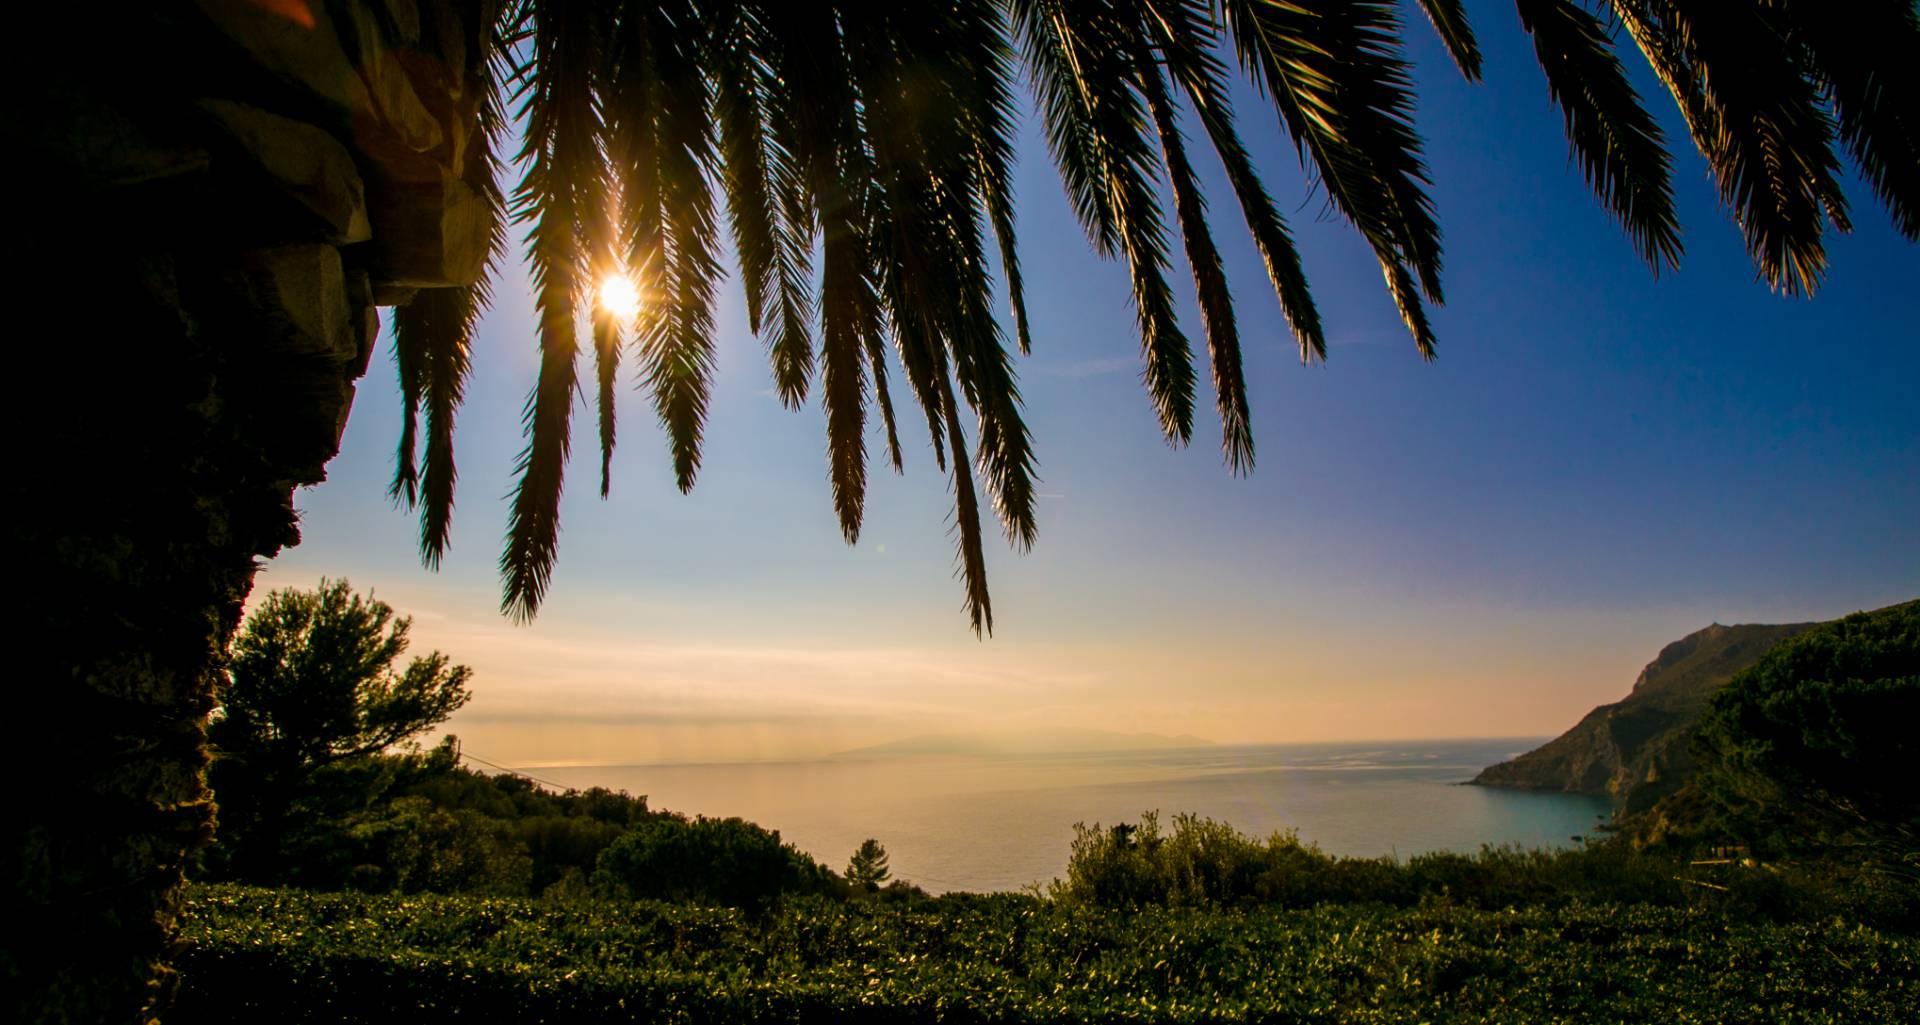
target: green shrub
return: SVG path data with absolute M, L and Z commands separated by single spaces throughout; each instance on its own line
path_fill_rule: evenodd
M 1919 601 L 1844 617 L 1779 644 L 1712 697 L 1694 735 L 1694 754 L 1702 765 L 1696 785 L 1715 815 L 1713 825 L 1769 856 L 1809 855 L 1867 861 L 1920 882 L 1920 722 L 1920 605 Z
M 737 907 L 763 908 L 782 895 L 836 892 L 838 879 L 834 874 L 791 845 L 782 842 L 779 835 L 738 818 L 719 819 L 660 816 L 632 828 L 600 853 L 592 881 L 597 892 L 613 898 L 705 902 Z
M 1906 1020 L 1920 997 L 1920 940 L 1830 920 L 1781 925 L 1693 909 L 1572 902 L 1560 907 L 1497 911 L 1440 905 L 1400 908 L 1326 905 L 1305 911 L 1150 907 L 1130 912 L 1008 895 L 937 898 L 909 905 L 793 898 L 756 917 L 731 909 L 681 905 L 327 894 L 218 887 L 195 890 L 188 902 L 176 1021 L 199 1023 L 597 1023 L 601 1022 L 976 1023 L 1254 1022 L 1347 1025 L 1578 1022 L 1686 1023 L 1756 1021 L 1828 1025 Z

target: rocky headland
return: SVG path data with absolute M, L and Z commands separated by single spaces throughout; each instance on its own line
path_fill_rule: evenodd
M 1716 623 L 1669 644 L 1643 669 L 1626 699 L 1596 708 L 1565 733 L 1537 749 L 1482 771 L 1471 783 L 1488 786 L 1609 796 L 1629 811 L 1644 809 L 1675 789 L 1693 772 L 1694 764 L 1688 751 L 1687 738 L 1708 698 L 1772 646 L 1819 623 L 1723 625 Z

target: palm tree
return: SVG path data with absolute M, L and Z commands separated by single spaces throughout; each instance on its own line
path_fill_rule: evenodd
M 1090 246 L 1128 270 L 1148 393 L 1169 442 L 1189 442 L 1198 385 L 1190 341 L 1174 314 L 1174 241 L 1193 278 L 1227 468 L 1245 474 L 1255 460 L 1239 332 L 1191 146 L 1211 147 L 1305 361 L 1326 356 L 1321 321 L 1288 228 L 1238 136 L 1233 85 L 1249 80 L 1331 205 L 1366 241 L 1419 354 L 1437 351 L 1427 307 L 1443 301 L 1440 232 L 1417 128 L 1400 5 L 1359 0 L 965 0 L 892 6 L 763 0 L 422 0 L 412 3 L 205 0 L 195 5 L 141 5 L 102 19 L 91 5 L 28 5 L 18 35 L 33 41 L 9 125 L 39 186 L 15 234 L 35 246 L 15 292 L 77 315 L 73 339 L 32 337 L 17 348 L 24 393 L 74 388 L 17 449 L 8 499 L 32 605 L 23 622 L 19 678 L 51 681 L 18 760 L 57 779 L 25 788 L 0 859 L 14 886 L 0 961 L 5 1003 L 19 1021 L 107 1020 L 164 1003 L 166 956 L 184 863 L 213 829 L 203 784 L 204 719 L 257 557 L 297 540 L 291 482 L 314 479 L 336 441 L 345 381 L 306 375 L 292 392 L 253 346 L 257 325 L 223 314 L 221 298 L 236 278 L 298 290 L 300 260 L 358 246 L 351 224 L 261 274 L 228 266 L 262 244 L 240 215 L 195 222 L 191 210 L 243 211 L 250 197 L 204 191 L 200 98 L 237 98 L 351 141 L 360 125 L 337 117 L 341 88 L 399 111 L 412 96 L 385 67 L 360 70 L 310 47 L 321 21 L 350 25 L 359 46 L 391 29 L 441 51 L 458 103 L 416 114 L 454 124 L 468 188 L 485 197 L 496 259 L 510 231 L 525 232 L 536 286 L 541 365 L 525 409 L 526 441 L 502 566 L 506 612 L 533 616 L 550 585 L 573 407 L 591 350 L 603 495 L 616 435 L 613 400 L 623 358 L 635 364 L 669 440 L 679 487 L 695 484 L 713 360 L 714 307 L 728 239 L 782 400 L 798 407 L 818 385 L 828 422 L 829 476 L 843 534 L 858 536 L 867 476 L 866 423 L 877 414 L 891 466 L 901 467 L 895 370 L 952 485 L 967 613 L 976 631 L 992 628 L 980 510 L 983 496 L 1015 548 L 1034 541 L 1033 447 L 1022 414 L 1013 354 L 1029 349 L 1009 173 L 1023 78 Z M 1631 42 L 1674 100 L 1766 282 L 1786 294 L 1812 294 L 1825 271 L 1824 232 L 1849 226 L 1839 169 L 1848 156 L 1906 238 L 1920 238 L 1920 20 L 1911 1 L 1515 0 L 1583 175 L 1655 274 L 1681 258 L 1667 140 L 1633 88 L 1622 57 Z M 426 290 L 393 314 L 406 410 L 393 492 L 420 512 L 423 559 L 434 565 L 445 550 L 456 482 L 452 435 L 488 286 Z M 1477 78 L 1482 58 L 1458 0 L 1417 0 L 1462 75 Z M 645 292 L 636 316 L 595 300 L 600 282 L 626 274 Z M 256 39 L 206 30 L 213 9 L 223 22 L 272 26 Z M 519 132 L 518 177 L 503 189 L 510 139 Z
M 867 479 L 866 421 L 877 406 L 890 466 L 902 468 L 887 350 L 891 349 L 953 493 L 966 610 L 974 631 L 992 628 L 975 473 L 1009 542 L 1023 550 L 1035 540 L 1032 440 L 1023 421 L 1008 336 L 990 306 L 998 281 L 1019 353 L 1030 348 L 1009 181 L 1018 76 L 1025 72 L 1055 164 L 1095 252 L 1127 264 L 1147 389 L 1168 442 L 1191 440 L 1197 376 L 1170 280 L 1174 233 L 1192 275 L 1228 469 L 1246 474 L 1255 463 L 1239 328 L 1188 146 L 1192 130 L 1216 155 L 1305 361 L 1325 358 L 1325 337 L 1297 248 L 1239 137 L 1229 95 L 1236 72 L 1252 79 L 1332 205 L 1367 241 L 1419 354 L 1433 359 L 1437 344 L 1426 306 L 1442 302 L 1442 252 L 1396 4 L 1350 0 L 954 0 L 934 7 L 701 0 L 596 5 L 528 0 L 501 11 L 484 127 L 498 153 L 514 112 L 523 126 L 520 181 L 509 197 L 494 191 L 496 219 L 524 224 L 538 300 L 541 367 L 525 411 L 526 439 L 502 565 L 504 612 L 533 617 L 549 587 L 583 351 L 574 317 L 590 309 L 603 497 L 615 440 L 614 397 L 622 356 L 635 360 L 672 451 L 677 486 L 694 486 L 712 368 L 722 206 L 755 332 L 764 339 L 781 400 L 797 408 L 819 376 L 834 504 L 847 542 L 858 539 Z M 1765 280 L 1779 292 L 1813 294 L 1825 272 L 1824 232 L 1850 226 L 1838 179 L 1843 145 L 1906 237 L 1920 237 L 1920 80 L 1910 68 L 1920 35 L 1910 0 L 1729 4 L 1704 0 L 1516 0 L 1583 175 L 1655 274 L 1678 265 L 1682 250 L 1665 135 L 1631 84 L 1617 45 L 1623 30 L 1670 92 Z M 436 565 L 446 547 L 453 494 L 452 426 L 486 284 L 418 300 L 394 316 L 407 413 L 393 493 L 420 510 L 423 561 Z M 1476 80 L 1482 59 L 1459 0 L 1418 0 L 1461 74 Z M 601 281 L 631 272 L 647 297 L 636 317 L 593 306 Z M 415 410 L 425 410 L 428 443 L 417 459 Z

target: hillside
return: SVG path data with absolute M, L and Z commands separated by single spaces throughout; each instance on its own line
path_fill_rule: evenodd
M 1724 625 L 1716 623 L 1667 645 L 1642 671 L 1625 700 L 1595 708 L 1570 730 L 1540 748 L 1482 771 L 1472 782 L 1478 785 L 1611 796 L 1633 810 L 1648 806 L 1693 772 L 1686 739 L 1708 697 L 1777 643 L 1819 623 Z

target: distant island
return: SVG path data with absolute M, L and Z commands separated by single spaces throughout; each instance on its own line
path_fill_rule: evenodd
M 1114 732 L 1088 729 L 1052 729 L 928 734 L 914 736 L 891 742 L 837 752 L 830 757 L 886 757 L 932 755 L 1022 755 L 1065 754 L 1177 749 L 1213 746 L 1213 742 L 1196 736 Z
M 1534 750 L 1484 770 L 1471 783 L 1482 786 L 1577 793 L 1611 797 L 1629 812 L 1646 808 L 1677 788 L 1695 769 L 1686 742 L 1708 699 L 1736 674 L 1754 663 L 1771 647 L 1820 623 L 1723 625 L 1715 623 L 1667 645 L 1642 671 L 1626 699 L 1595 708 L 1563 735 Z

